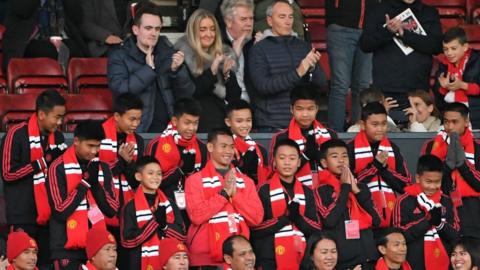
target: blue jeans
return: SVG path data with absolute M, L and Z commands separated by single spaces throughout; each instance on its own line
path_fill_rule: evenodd
M 358 100 L 359 92 L 370 86 L 372 79 L 372 54 L 361 51 L 359 44 L 359 40 L 362 33 L 362 29 L 356 29 L 332 24 L 327 27 L 327 51 L 329 58 L 331 73 L 329 98 L 328 107 L 328 126 L 338 132 L 344 131 L 344 127 L 346 116 L 346 98 L 349 88 L 351 88 L 352 96 L 352 122 L 356 122 L 360 114 L 360 105 Z

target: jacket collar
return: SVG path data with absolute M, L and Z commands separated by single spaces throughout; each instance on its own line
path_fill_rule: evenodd
M 138 48 L 137 44 L 136 43 L 136 37 L 132 36 L 128 38 L 124 42 L 123 46 L 128 52 L 130 56 L 134 59 L 139 62 L 145 62 L 145 60 L 146 54 Z M 155 57 L 155 62 L 156 62 L 165 58 L 167 58 L 167 54 L 166 56 L 165 53 L 160 53 L 163 52 L 167 52 L 168 47 L 164 40 L 165 38 L 161 36 L 158 40 L 153 50 L 153 54 Z
M 412 9 L 412 11 L 419 11 L 423 8 L 424 4 L 423 5 L 422 0 L 414 0 L 416 1 L 411 4 L 408 4 L 406 3 L 402 0 L 390 0 L 390 5 L 397 9 L 401 10 L 399 11 L 401 12 L 408 8 Z

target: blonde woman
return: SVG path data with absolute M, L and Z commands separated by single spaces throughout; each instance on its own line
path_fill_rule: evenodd
M 227 102 L 240 98 L 241 90 L 235 77 L 236 57 L 234 52 L 231 48 L 222 45 L 222 41 L 219 26 L 213 14 L 207 10 L 197 9 L 191 16 L 187 24 L 186 31 L 186 35 L 175 44 L 175 48 L 185 53 L 185 61 L 189 70 L 196 87 L 194 97 L 202 104 L 202 112 L 200 116 L 199 132 L 207 132 L 214 127 L 223 125 L 225 116 L 225 106 Z

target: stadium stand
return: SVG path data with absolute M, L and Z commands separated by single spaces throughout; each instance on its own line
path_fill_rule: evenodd
M 466 0 L 424 0 L 423 3 L 428 5 L 435 6 L 439 12 L 442 26 L 444 30 L 453 26 L 454 26 L 466 23 L 467 16 L 466 13 Z
M 66 114 L 63 123 L 63 131 L 68 132 L 73 132 L 76 125 L 79 121 L 90 119 L 97 120 L 105 120 L 112 115 L 112 101 L 111 97 L 106 96 L 102 95 L 98 95 L 94 92 L 90 93 L 76 94 L 69 94 L 64 96 L 66 100 Z
M 313 17 L 314 18 L 322 18 L 323 23 L 325 19 L 325 0 L 299 0 L 298 2 L 302 10 L 302 14 L 307 18 Z

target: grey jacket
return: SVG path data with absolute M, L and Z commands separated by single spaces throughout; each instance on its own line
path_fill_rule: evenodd
M 146 132 L 150 126 L 153 119 L 155 99 L 156 94 L 161 95 L 167 106 L 167 110 L 170 117 L 173 115 L 173 107 L 175 100 L 184 97 L 191 97 L 195 90 L 195 86 L 191 80 L 186 68 L 183 64 L 176 72 L 171 72 L 172 57 L 174 50 L 171 44 L 166 37 L 161 36 L 158 41 L 154 49 L 155 70 L 145 63 L 145 54 L 137 47 L 135 37 L 128 38 L 120 48 L 114 49 L 109 53 L 107 71 L 109 86 L 116 95 L 123 93 L 128 92 L 138 95 L 144 103 L 144 107 L 141 124 L 138 128 L 137 132 Z

